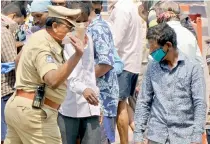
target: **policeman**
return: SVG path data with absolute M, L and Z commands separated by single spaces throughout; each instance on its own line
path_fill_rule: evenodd
M 9 100 L 6 106 L 5 113 L 6 121 L 8 125 L 8 131 L 5 142 L 7 144 L 62 144 L 60 132 L 57 123 L 57 110 L 63 101 L 66 94 L 66 86 L 64 82 L 73 70 L 82 56 L 85 44 L 75 37 L 71 35 L 69 36 L 71 43 L 75 49 L 75 54 L 64 63 L 63 54 L 62 56 L 63 50 L 62 39 L 67 35 L 65 34 L 74 31 L 75 21 L 72 17 L 76 18 L 81 13 L 81 9 L 73 10 L 60 6 L 49 6 L 48 9 L 49 13 L 49 17 L 46 23 L 46 29 L 41 30 L 33 34 L 23 48 L 23 50 L 17 70 L 16 81 L 16 91 Z M 85 97 L 90 104 L 97 105 L 99 101 L 94 96 Z

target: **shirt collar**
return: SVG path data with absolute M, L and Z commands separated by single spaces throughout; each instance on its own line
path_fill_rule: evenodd
M 167 62 L 164 61 L 160 62 L 160 66 L 165 69 L 172 71 L 174 69 L 184 62 L 185 60 L 185 56 L 182 52 L 178 50 L 178 56 L 177 65 L 171 70 L 169 68 Z
M 91 27 L 92 26 L 96 24 L 98 22 L 96 21 L 101 21 L 102 19 L 101 15 L 99 14 L 97 14 L 96 18 L 92 20 L 92 21 L 89 26 Z

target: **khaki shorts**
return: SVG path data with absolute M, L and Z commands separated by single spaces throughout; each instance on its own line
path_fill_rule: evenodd
M 17 96 L 12 96 L 8 101 L 5 108 L 5 119 L 8 126 L 8 131 L 6 137 L 5 144 L 62 144 L 61 136 L 58 125 L 57 124 L 57 110 L 55 110 L 45 106 L 44 105 L 42 109 L 36 109 L 32 108 L 32 100 L 25 98 Z

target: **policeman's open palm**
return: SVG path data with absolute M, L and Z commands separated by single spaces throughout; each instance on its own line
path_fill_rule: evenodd
M 84 51 L 85 45 L 81 40 L 76 37 L 72 35 L 69 35 L 70 41 L 71 39 L 71 44 L 74 46 L 76 53 L 77 54 L 81 56 L 81 54 L 82 56 Z
M 92 89 L 88 88 L 84 90 L 83 95 L 85 99 L 86 99 L 88 103 L 92 105 L 97 106 L 99 102 L 98 98 L 97 98 L 95 93 Z

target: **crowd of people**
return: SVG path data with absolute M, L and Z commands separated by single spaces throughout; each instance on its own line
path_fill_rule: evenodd
M 182 13 L 179 3 L 165 0 L 141 1 L 141 5 L 137 5 L 131 0 L 118 0 L 109 2 L 109 19 L 104 19 L 102 14 L 103 8 L 103 1 L 35 0 L 31 1 L 9 1 L 2 3 L 1 22 L 1 144 L 108 144 L 115 143 L 116 128 L 120 137 L 120 144 L 129 144 L 129 126 L 132 130 L 134 135 L 133 140 L 135 144 L 202 144 L 202 134 L 206 133 L 210 137 L 209 93 L 207 92 L 205 71 L 210 71 L 210 38 L 206 41 L 207 49 L 207 55 L 203 59 L 197 40 L 196 33 L 187 14 Z

